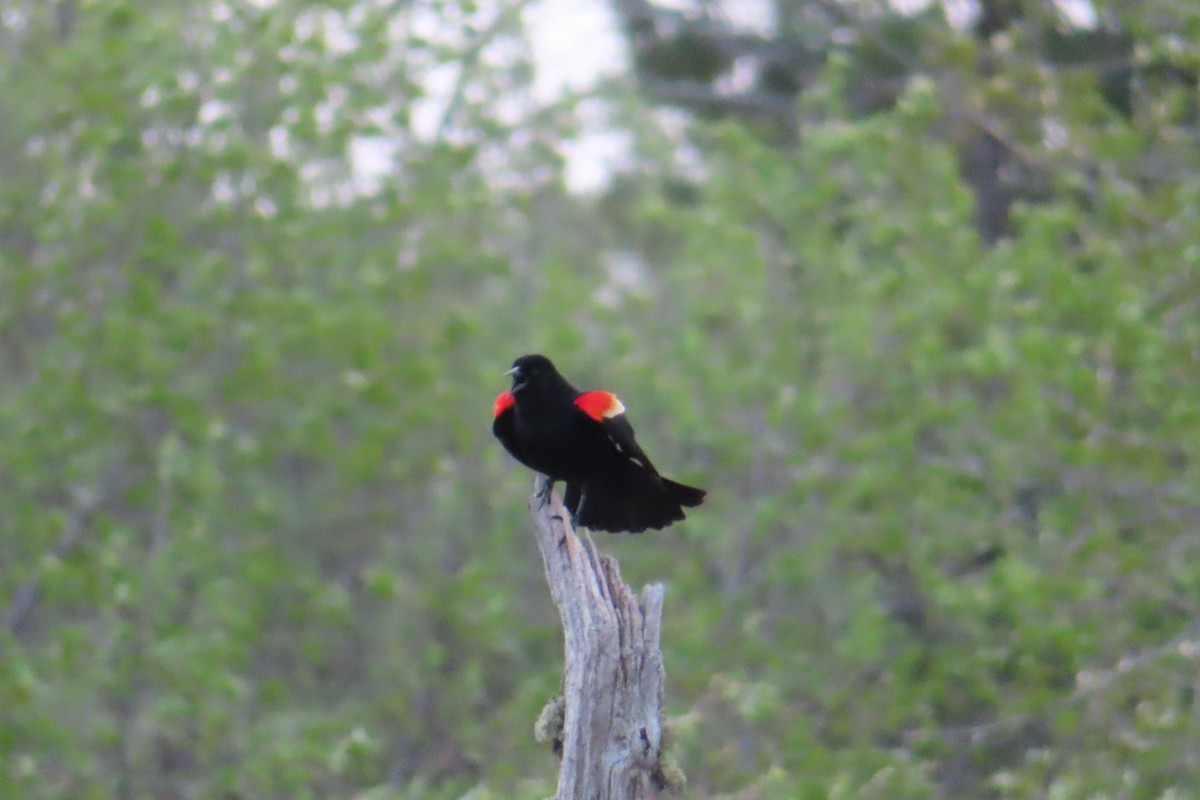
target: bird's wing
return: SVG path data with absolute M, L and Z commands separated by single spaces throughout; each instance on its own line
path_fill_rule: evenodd
M 493 433 L 506 449 L 518 460 L 522 461 L 514 429 L 514 417 L 515 399 L 510 392 L 505 391 L 498 395 L 494 403 Z
M 498 419 L 504 413 L 511 410 L 515 404 L 515 398 L 510 391 L 504 391 L 497 396 L 495 400 L 493 409 L 494 413 L 494 419 Z
M 634 430 L 625 413 L 625 407 L 614 394 L 603 391 L 590 391 L 579 394 L 573 403 L 590 418 L 600 425 L 617 452 L 653 474 L 658 475 L 656 468 L 637 442 Z

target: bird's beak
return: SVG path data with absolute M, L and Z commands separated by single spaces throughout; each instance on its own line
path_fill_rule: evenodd
M 512 386 L 509 392 L 514 395 L 525 387 L 525 383 L 522 371 L 519 366 L 515 366 L 503 374 L 507 377 L 512 377 Z

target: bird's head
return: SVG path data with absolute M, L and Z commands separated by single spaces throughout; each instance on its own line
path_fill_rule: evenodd
M 543 355 L 533 354 L 519 357 L 513 362 L 512 367 L 505 375 L 512 378 L 511 393 L 515 396 L 521 391 L 529 387 L 543 387 L 557 384 L 563 380 L 550 360 Z

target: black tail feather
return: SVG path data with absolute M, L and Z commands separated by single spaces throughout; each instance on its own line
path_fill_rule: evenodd
M 700 505 L 706 496 L 706 491 L 698 488 L 686 485 L 665 478 L 661 478 L 662 482 L 675 501 L 684 507 L 695 507 Z
M 564 501 L 580 526 L 599 531 L 639 533 L 647 529 L 660 529 L 685 518 L 683 507 L 695 507 L 702 502 L 707 492 L 703 490 L 668 480 L 638 468 L 632 468 L 617 475 L 591 479 L 584 484 L 568 485 Z

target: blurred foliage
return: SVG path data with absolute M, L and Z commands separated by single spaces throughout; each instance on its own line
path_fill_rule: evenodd
M 30 798 L 531 798 L 551 794 L 556 764 L 531 736 L 536 713 L 558 689 L 562 647 L 523 505 L 532 480 L 490 440 L 489 407 L 512 357 L 531 350 L 550 353 L 579 385 L 617 388 L 664 471 L 711 489 L 710 503 L 662 534 L 603 538 L 632 582 L 667 581 L 665 649 L 672 728 L 692 796 L 753 798 L 1188 797 L 1195 793 L 1200 523 L 1200 167 L 1189 97 L 1176 85 L 1124 117 L 1085 78 L 1012 61 L 1013 73 L 963 74 L 963 98 L 981 103 L 1000 91 L 1017 122 L 1053 110 L 1054 134 L 1025 144 L 1053 199 L 1015 208 L 1013 233 L 989 248 L 979 239 L 953 136 L 961 101 L 914 77 L 891 108 L 865 117 L 845 113 L 856 66 L 835 57 L 799 105 L 799 142 L 775 147 L 741 123 L 695 124 L 683 143 L 675 126 L 618 89 L 607 102 L 635 149 L 603 197 L 567 193 L 561 153 L 576 128 L 571 103 L 533 104 L 520 3 L 60 2 L 0 2 L 0 738 L 0 796 Z M 1197 22 L 1185 3 L 1139 2 L 1138 40 L 1198 63 L 1197 38 L 1163 31 Z

